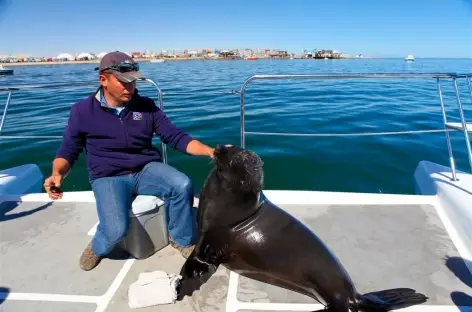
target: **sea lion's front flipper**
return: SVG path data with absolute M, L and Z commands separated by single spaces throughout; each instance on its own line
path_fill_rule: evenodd
M 204 239 L 201 239 L 197 244 L 181 269 L 180 274 L 182 278 L 177 288 L 177 300 L 180 301 L 186 296 L 191 296 L 195 290 L 199 290 L 202 285 L 215 273 L 220 263 L 216 253 L 214 253 L 210 245 L 206 243 Z

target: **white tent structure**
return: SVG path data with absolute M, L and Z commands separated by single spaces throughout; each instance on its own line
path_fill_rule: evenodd
M 97 58 L 99 58 L 100 59 L 104 57 L 102 56 L 104 56 L 109 52 L 102 52 L 98 54 L 97 53 Z
M 81 53 L 77 55 L 77 59 L 80 60 L 86 59 L 87 60 L 92 60 L 96 58 L 93 54 L 84 52 L 85 53 Z
M 72 55 L 68 53 L 63 53 L 59 54 L 56 58 L 58 60 L 64 60 L 68 61 L 75 60 L 75 57 Z

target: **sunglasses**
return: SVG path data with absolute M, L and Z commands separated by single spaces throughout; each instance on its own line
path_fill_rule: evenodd
M 122 62 L 118 65 L 115 65 L 107 67 L 101 70 L 101 72 L 105 71 L 106 70 L 115 70 L 123 73 L 126 72 L 135 71 L 139 71 L 139 64 L 137 63 Z M 94 69 L 99 71 L 99 67 L 98 67 Z

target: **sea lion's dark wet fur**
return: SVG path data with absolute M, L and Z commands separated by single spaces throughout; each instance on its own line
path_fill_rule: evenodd
M 336 312 L 361 311 L 387 311 L 425 302 L 427 297 L 408 288 L 398 288 L 364 294 L 359 294 L 344 267 L 330 250 L 311 230 L 298 220 L 266 199 L 262 193 L 264 175 L 261 160 L 255 153 L 236 147 L 218 145 L 215 151 L 216 168 L 211 171 L 203 186 L 198 206 L 199 239 L 194 250 L 181 269 L 180 275 L 183 277 L 178 288 L 178 300 L 182 300 L 185 295 L 191 296 L 216 270 L 220 264 L 241 275 L 263 282 L 281 287 L 307 295 L 325 305 L 328 311 Z

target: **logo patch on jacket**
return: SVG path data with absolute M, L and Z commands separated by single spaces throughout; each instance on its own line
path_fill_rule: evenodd
M 133 112 L 133 120 L 142 120 L 143 118 L 143 116 L 141 112 Z

